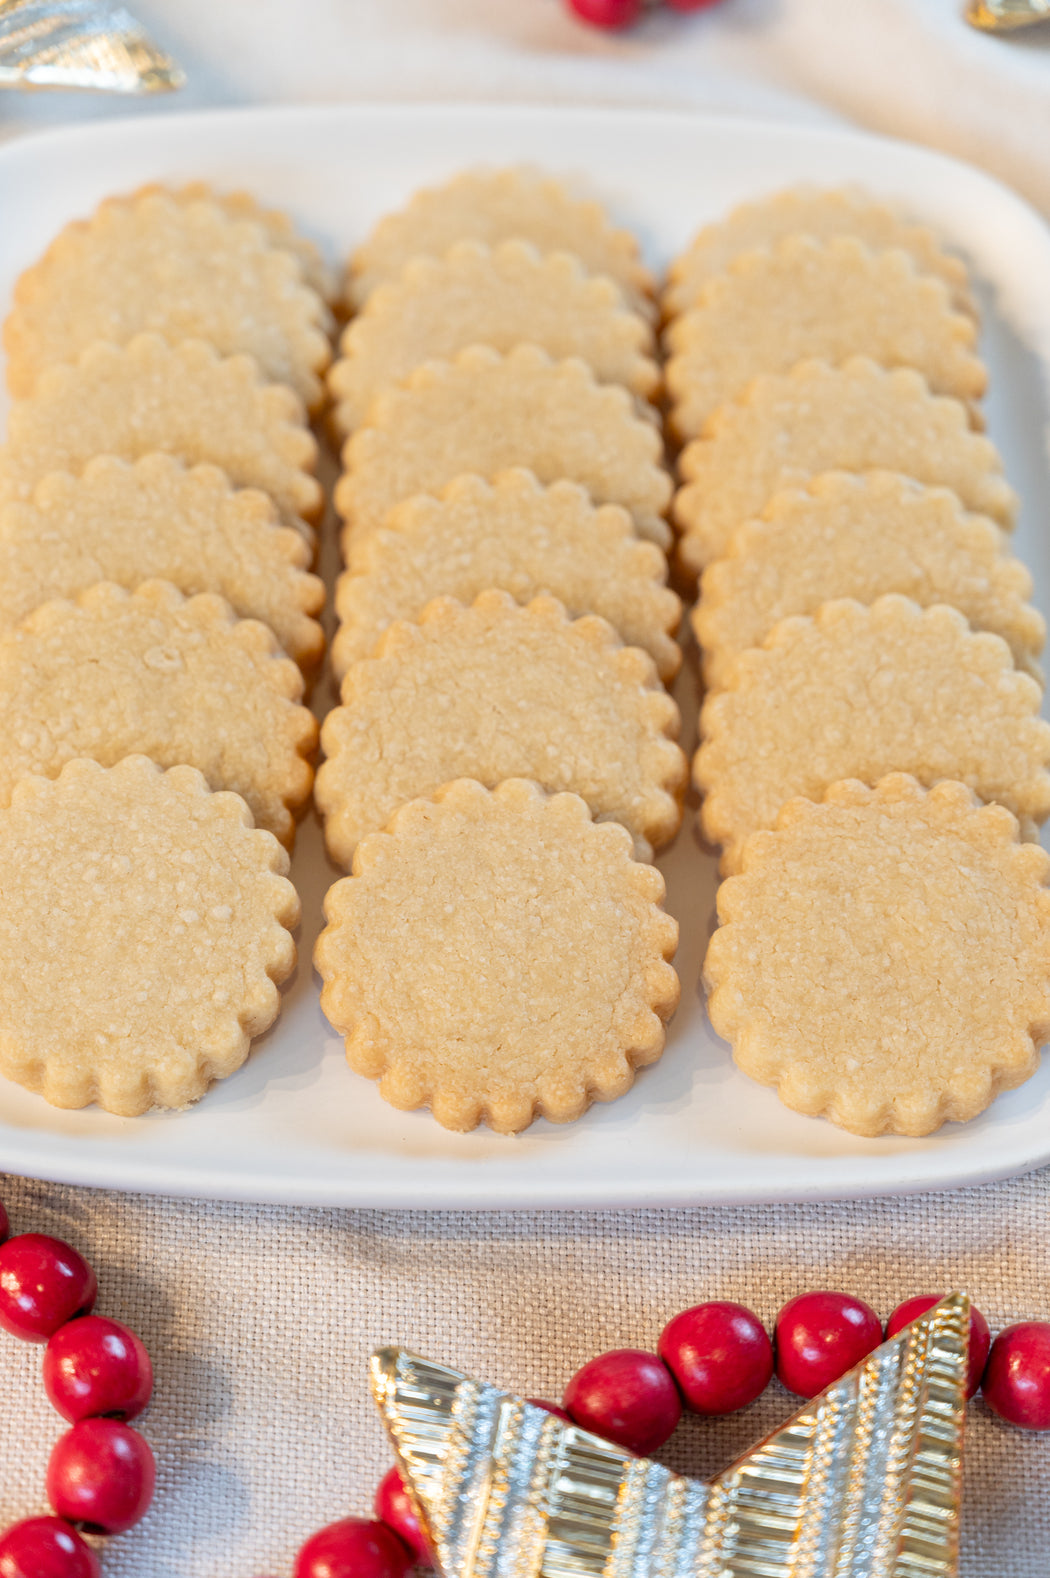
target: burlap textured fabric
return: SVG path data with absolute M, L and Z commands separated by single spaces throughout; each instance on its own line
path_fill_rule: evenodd
M 160 1200 L 0 1178 L 15 1231 L 46 1231 L 69 1239 L 93 1261 L 101 1283 L 98 1310 L 135 1326 L 150 1348 L 158 1375 L 154 1403 L 141 1424 L 158 1457 L 155 1505 L 140 1527 L 106 1544 L 104 1578 L 244 1578 L 290 1573 L 296 1549 L 317 1527 L 351 1513 L 367 1514 L 375 1485 L 392 1460 L 366 1389 L 366 1359 L 375 1345 L 396 1340 L 532 1396 L 556 1398 L 575 1367 L 603 1348 L 655 1345 L 661 1326 L 679 1309 L 712 1296 L 741 1300 L 770 1322 L 781 1302 L 809 1286 L 839 1287 L 867 1298 L 884 1318 L 906 1296 L 961 1287 L 973 1294 L 995 1331 L 1018 1319 L 1050 1316 L 1049 1172 L 994 1187 L 851 1205 L 677 1211 L 495 1214 L 308 1210 Z M 1046 1578 L 1050 1571 L 1050 1438 L 1009 1429 L 977 1404 L 968 1427 L 962 1578 Z M 41 1350 L 0 1333 L 0 1525 L 46 1510 L 43 1486 L 48 1449 L 64 1427 L 47 1402 L 39 1376 Z M 686 1420 L 660 1457 L 678 1471 L 701 1475 L 717 1470 L 790 1414 L 793 1402 L 776 1383 L 751 1409 L 723 1421 Z

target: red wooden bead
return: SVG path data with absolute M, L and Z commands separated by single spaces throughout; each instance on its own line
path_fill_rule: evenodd
M 971 1303 L 970 1310 L 967 1397 L 972 1397 L 980 1386 L 991 1343 L 990 1331 L 986 1320 L 978 1308 Z M 886 1338 L 890 1339 L 906 1326 L 916 1320 L 939 1302 L 943 1295 L 935 1296 L 917 1296 L 905 1301 L 894 1310 L 886 1324 Z
M 759 1319 L 745 1307 L 732 1302 L 712 1301 L 681 1312 L 668 1323 L 659 1339 L 658 1352 L 673 1374 L 690 1410 L 707 1415 L 726 1414 L 745 1407 L 761 1394 L 773 1374 L 773 1349 L 769 1338 Z
M 647 1455 L 661 1446 L 673 1432 L 681 1416 L 681 1404 L 672 1375 L 657 1356 L 643 1351 L 626 1349 L 607 1352 L 589 1361 L 569 1380 L 562 1402 L 576 1424 L 632 1452 Z
M 531 1405 L 551 1414 L 567 1423 L 573 1423 L 571 1417 L 564 1408 L 543 1399 L 532 1398 L 527 1400 Z
M 89 1315 L 61 1327 L 50 1339 L 43 1360 L 43 1382 L 53 1406 L 70 1422 L 93 1416 L 105 1416 L 128 1420 L 140 1414 L 149 1403 L 153 1381 L 152 1365 L 143 1343 L 129 1328 L 103 1317 Z
M 629 26 L 640 17 L 643 7 L 642 0 L 567 0 L 569 8 L 578 18 L 600 28 L 616 30 Z
M 154 1457 L 145 1439 L 129 1426 L 110 1419 L 90 1418 L 78 1422 L 55 1443 L 48 1465 L 46 1485 L 49 1502 L 59 1515 L 93 1533 L 118 1534 L 130 1528 L 142 1518 L 151 1504 L 155 1477 Z
M 381 1480 L 375 1494 L 374 1509 L 376 1516 L 394 1532 L 408 1547 L 420 1563 L 427 1566 L 434 1566 L 434 1560 L 418 1516 L 399 1471 L 395 1465 Z
M 17 1523 L 0 1536 L 0 1578 L 101 1578 L 101 1569 L 97 1555 L 67 1522 L 55 1517 L 36 1517 Z
M 1026 1322 L 1012 1325 L 999 1334 L 992 1345 L 982 1382 L 983 1399 L 993 1411 L 1009 1423 L 1034 1431 L 1050 1430 L 1050 1322 Z
M 784 1306 L 777 1318 L 775 1331 L 777 1376 L 789 1390 L 808 1398 L 814 1397 L 870 1354 L 883 1340 L 881 1325 L 875 1312 L 863 1301 L 841 1293 L 822 1290 L 799 1295 Z
M 402 1578 L 412 1564 L 412 1558 L 406 1546 L 384 1523 L 360 1518 L 348 1518 L 327 1526 L 310 1538 L 299 1551 L 294 1570 L 294 1578 Z
M 94 1271 L 75 1249 L 59 1240 L 41 1234 L 29 1233 L 10 1238 L 0 1246 L 0 1326 L 24 1340 L 44 1342 L 64 1323 L 90 1311 L 95 1302 L 97 1287 Z

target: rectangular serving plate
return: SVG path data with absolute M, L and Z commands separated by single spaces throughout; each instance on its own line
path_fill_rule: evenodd
M 255 1045 L 247 1065 L 188 1111 L 123 1120 L 98 1111 L 61 1112 L 11 1084 L 0 1082 L 0 1169 L 41 1178 L 166 1194 L 294 1203 L 442 1208 L 585 1207 L 792 1201 L 906 1192 L 988 1181 L 1050 1162 L 1050 1063 L 978 1119 L 921 1140 L 856 1138 L 826 1122 L 797 1115 L 739 1073 L 707 1022 L 699 985 L 700 966 L 714 916 L 715 864 L 697 844 L 693 801 L 677 843 L 662 857 L 670 908 L 681 923 L 682 998 L 661 1063 L 641 1074 L 632 1093 L 564 1128 L 539 1121 L 518 1138 L 448 1134 L 426 1113 L 397 1113 L 345 1065 L 341 1043 L 322 1017 L 310 959 L 325 889 L 335 878 L 314 819 L 304 822 L 292 871 L 305 906 L 298 968 L 278 1024 Z M 100 199 L 148 181 L 210 180 L 220 188 L 246 187 L 265 203 L 286 209 L 336 259 L 417 188 L 475 163 L 531 162 L 572 179 L 607 203 L 618 221 L 638 231 L 650 263 L 660 270 L 700 226 L 739 202 L 796 182 L 856 183 L 915 212 L 964 254 L 978 282 L 984 316 L 981 348 L 991 370 L 988 425 L 1024 502 L 1016 546 L 1033 571 L 1038 605 L 1050 607 L 1050 543 L 1045 524 L 1050 487 L 1045 441 L 1050 361 L 1050 231 L 1022 201 L 984 174 L 934 153 L 861 133 L 675 114 L 513 107 L 335 106 L 153 116 L 38 135 L 0 147 L 0 311 L 6 311 L 15 279 L 68 220 L 88 214 Z M 679 691 L 688 749 L 695 745 L 695 664 L 687 660 Z

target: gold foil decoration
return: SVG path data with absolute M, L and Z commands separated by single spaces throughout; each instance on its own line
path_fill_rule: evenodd
M 175 62 L 154 43 L 133 16 L 121 6 L 102 0 L 0 0 L 0 87 L 23 89 L 58 88 L 91 90 L 133 94 L 147 94 L 177 90 L 185 83 L 184 74 Z
M 1050 20 L 1050 0 L 969 0 L 965 13 L 966 21 L 980 30 L 994 32 L 1011 32 Z
M 396 1347 L 377 1351 L 371 1365 L 372 1391 L 394 1443 L 401 1471 L 445 1578 L 956 1578 L 969 1318 L 967 1296 L 953 1293 L 799 1411 L 787 1424 L 708 1484 L 677 1476 L 653 1461 L 640 1459 L 499 1389 Z

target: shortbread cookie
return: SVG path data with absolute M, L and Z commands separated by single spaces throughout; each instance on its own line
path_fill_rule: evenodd
M 1005 551 L 1005 535 L 989 518 L 966 514 L 953 492 L 943 488 L 929 488 L 897 474 L 879 471 L 860 475 L 830 472 L 813 479 L 806 488 L 777 494 L 758 519 L 739 527 L 729 542 L 726 556 L 710 564 L 702 576 L 700 600 L 692 615 L 708 686 L 718 688 L 737 653 L 760 644 L 778 621 L 791 615 L 815 613 L 821 604 L 846 597 L 868 604 L 884 593 L 898 592 L 925 606 L 944 602 L 962 611 L 973 628 L 994 632 L 1008 642 L 1017 665 L 1032 670 L 1046 633 L 1043 618 L 1029 601 L 1033 584 L 1026 566 Z
M 676 740 L 680 721 L 677 706 L 661 687 L 652 659 L 638 648 L 623 647 L 607 622 L 593 615 L 571 623 L 557 600 L 539 597 L 523 609 L 504 593 L 489 590 L 469 608 L 447 597 L 429 603 L 418 623 L 398 622 L 389 629 L 373 658 L 351 666 L 343 681 L 340 707 L 329 713 L 322 730 L 323 764 L 318 772 L 315 799 L 326 822 L 326 840 L 333 859 L 347 866 L 360 839 L 384 826 L 399 805 L 458 777 L 473 777 L 491 786 L 515 775 L 534 779 L 550 790 L 569 790 L 582 796 L 596 816 L 622 822 L 634 834 L 656 847 L 669 841 L 679 828 L 686 767 Z
M 940 279 L 918 274 L 909 255 L 901 251 L 874 253 L 852 236 L 836 237 L 823 244 L 799 235 L 777 243 L 774 248 L 746 253 L 732 263 L 728 272 L 705 285 L 692 308 L 670 326 L 666 338 L 670 355 L 665 378 L 672 404 L 672 427 L 682 441 L 697 437 L 708 417 L 761 374 L 788 373 L 802 358 L 824 358 L 835 365 L 854 355 L 865 355 L 882 366 L 912 366 L 924 376 L 933 391 L 965 400 L 978 399 L 986 387 L 986 370 L 974 353 L 977 332 L 972 317 L 953 311 L 948 290 Z
M 964 262 L 942 249 L 931 230 L 907 221 L 887 205 L 850 190 L 797 187 L 736 207 L 728 217 L 705 227 L 671 265 L 662 304 L 668 317 L 687 311 L 709 279 L 725 272 L 737 256 L 759 247 L 768 247 L 788 236 L 805 234 L 820 242 L 844 235 L 854 236 L 874 251 L 901 249 L 910 255 L 918 272 L 939 277 L 949 289 L 956 309 L 977 315 Z
M 289 252 L 297 258 L 307 283 L 329 303 L 335 302 L 342 293 L 337 271 L 328 264 L 316 244 L 296 230 L 289 216 L 283 212 L 262 207 L 253 195 L 245 191 L 217 192 L 205 182 L 192 182 L 174 189 L 152 184 L 135 193 L 136 197 L 157 191 L 166 192 L 181 202 L 208 200 L 214 201 L 235 218 L 248 219 L 263 226 L 270 245 Z
M 561 183 L 526 167 L 495 170 L 475 170 L 461 173 L 442 186 L 419 190 L 404 208 L 383 218 L 351 258 L 349 290 L 352 303 L 358 308 L 381 281 L 396 276 L 409 260 L 422 255 L 441 257 L 458 241 L 469 238 L 491 246 L 516 237 L 530 242 L 542 252 L 565 251 L 577 256 L 589 272 L 611 276 L 634 301 L 645 302 L 652 293 L 652 277 L 639 258 L 637 239 L 628 231 L 614 228 L 600 203 L 576 199 Z
M 272 245 L 265 225 L 234 214 L 209 197 L 186 200 L 157 188 L 138 195 L 104 201 L 91 219 L 67 225 L 40 260 L 16 281 L 13 309 L 4 326 L 10 392 L 19 397 L 30 396 L 44 367 L 76 360 L 82 350 L 100 338 L 123 344 L 140 332 L 153 330 L 174 343 L 187 338 L 204 338 L 225 355 L 251 353 L 270 380 L 291 385 L 311 409 L 319 408 L 324 394 L 321 376 L 330 358 L 331 317 L 321 298 L 305 281 L 300 263 L 290 251 Z
M 817 800 L 837 779 L 856 778 L 870 784 L 891 771 L 909 772 L 927 786 L 945 778 L 959 779 L 987 801 L 998 801 L 1020 818 L 1027 834 L 1050 813 L 1050 725 L 1038 718 L 1041 688 L 1030 676 L 1016 672 L 1007 646 L 997 635 L 971 632 L 962 614 L 943 604 L 924 610 L 904 597 L 889 594 L 868 607 L 846 600 L 823 605 L 815 617 L 787 618 L 774 628 L 763 647 L 742 652 L 725 674 L 726 688 L 705 700 L 700 719 L 702 743 L 694 762 L 694 778 L 703 793 L 702 824 L 706 837 L 724 846 L 723 872 L 739 870 L 743 842 L 752 831 L 773 826 L 783 804 L 799 794 Z
M 578 1118 L 592 1102 L 612 1100 L 630 1089 L 637 1067 L 656 1061 L 664 1048 L 666 1024 L 679 1001 L 679 982 L 671 963 L 677 944 L 678 926 L 662 909 L 665 882 L 655 867 L 633 861 L 629 838 L 621 827 L 593 824 L 582 798 L 564 793 L 548 798 L 533 783 L 510 779 L 492 791 L 462 779 L 400 809 L 386 830 L 369 837 L 357 850 L 352 875 L 331 887 L 325 901 L 326 924 L 313 955 L 324 982 L 321 1007 L 346 1044 L 348 1062 L 355 1071 L 378 1081 L 381 1096 L 403 1111 L 427 1106 L 444 1127 L 467 1132 L 483 1121 L 502 1134 L 518 1132 L 539 1115 L 561 1123 Z
M 621 383 L 637 395 L 651 399 L 660 387 L 652 331 L 645 319 L 627 309 L 623 295 L 611 279 L 586 275 L 579 260 L 566 253 L 541 254 L 529 242 L 510 240 L 492 249 L 472 240 L 459 243 L 442 258 L 420 257 L 409 263 L 397 277 L 378 287 L 341 337 L 341 357 L 328 375 L 336 428 L 343 437 L 364 421 L 376 393 L 399 382 L 425 361 L 450 357 L 471 344 L 485 344 L 504 354 L 523 341 L 538 344 L 555 359 L 578 356 L 588 364 L 600 382 Z
M 31 775 L 16 784 L 9 807 L 0 812 L 0 949 L 6 962 L 0 983 L 0 1072 L 62 1109 L 95 1103 L 120 1116 L 136 1116 L 153 1107 L 182 1108 L 202 1097 L 211 1081 L 229 1076 L 245 1061 L 251 1040 L 272 1025 L 280 1009 L 279 983 L 291 975 L 297 956 L 290 930 L 299 922 L 300 904 L 288 876 L 288 857 L 269 833 L 254 828 L 244 801 L 234 794 L 210 792 L 202 775 L 187 765 L 163 771 L 143 756 L 129 756 L 108 770 L 84 758 L 69 762 L 54 781 Z
M 214 591 L 225 597 L 237 614 L 267 623 L 286 652 L 307 671 L 315 669 L 324 650 L 324 635 L 316 617 L 324 603 L 324 583 L 306 570 L 311 553 L 301 532 L 281 525 L 271 498 L 257 489 L 233 490 L 223 472 L 211 465 L 187 469 L 172 456 L 153 453 L 133 464 L 107 455 L 91 460 L 79 479 L 60 471 L 40 482 L 31 503 L 13 502 L 0 507 L 0 627 L 14 625 L 47 600 L 72 597 L 98 581 L 113 581 L 129 590 L 154 577 L 172 582 L 185 594 Z
M 595 502 L 620 504 L 631 512 L 639 533 L 666 548 L 671 536 L 664 516 L 671 494 L 670 478 L 662 466 L 662 441 L 655 422 L 644 418 L 624 388 L 599 385 L 588 367 L 576 358 L 556 363 L 535 345 L 521 345 L 505 356 L 479 345 L 465 350 L 452 361 L 430 363 L 416 370 L 401 388 L 383 393 L 372 406 L 368 423 L 349 439 L 343 451 L 344 474 L 335 490 L 335 505 L 358 538 L 376 529 L 393 506 L 419 492 L 436 493 L 457 476 L 471 471 L 487 477 L 514 465 L 529 468 L 544 484 L 567 478 L 586 486 Z
M 316 747 L 317 723 L 300 701 L 304 684 L 298 667 L 282 654 L 270 629 L 255 620 L 238 620 L 223 598 L 208 593 L 186 600 L 171 583 L 150 580 L 131 593 L 111 583 L 100 583 L 72 601 L 54 600 L 38 609 L 16 629 L 0 634 L 0 806 L 9 803 L 15 783 L 31 772 L 54 777 L 72 757 L 89 756 L 109 767 L 128 754 L 142 753 L 166 767 L 184 762 L 201 770 L 212 789 L 233 789 L 246 800 L 257 822 L 290 847 L 295 830 L 293 813 L 309 796 L 313 772 L 307 759 Z
M 826 470 L 895 470 L 925 483 L 949 486 L 969 510 L 986 514 L 1008 529 L 1014 524 L 1017 497 L 1003 477 L 1001 460 L 991 440 L 970 430 L 965 407 L 956 400 L 932 396 L 922 376 L 909 369 L 882 370 L 867 358 L 853 358 L 837 370 L 820 361 L 803 362 L 789 374 L 758 377 L 741 398 L 725 406 L 709 421 L 703 436 L 684 449 L 678 465 L 684 485 L 675 498 L 675 519 L 685 535 L 680 548 L 683 564 L 694 572 L 724 553 L 733 529 L 759 513 L 773 494 Z
M 776 832 L 757 834 L 747 845 L 743 873 L 724 883 L 718 893 L 719 928 L 711 939 L 704 968 L 711 1025 L 732 1044 L 734 1059 L 751 1078 L 776 1087 L 781 1100 L 797 1111 L 827 1118 L 858 1135 L 927 1135 L 946 1121 L 966 1121 L 1036 1072 L 1038 1047 L 1050 1034 L 1050 907 L 1048 855 L 1036 845 L 1018 843 L 1016 820 L 1000 806 L 979 806 L 963 784 L 945 781 L 927 793 L 907 775 L 894 774 L 870 789 L 853 780 L 830 787 L 822 804 L 794 799 L 781 811 Z
M 202 341 L 186 341 L 173 348 L 157 335 L 140 335 L 123 348 L 102 341 L 85 351 L 77 364 L 51 368 L 41 378 L 35 397 L 14 403 L 9 416 L 7 442 L 0 451 L 0 498 L 29 499 L 41 479 L 57 469 L 79 474 L 97 454 L 113 454 L 130 461 L 156 450 L 175 455 L 190 465 L 207 461 L 221 467 L 236 486 L 260 488 L 271 495 L 289 524 L 320 517 L 323 494 L 313 472 L 319 452 L 300 401 L 287 386 L 265 384 L 251 357 L 224 358 Z
M 676 674 L 682 654 L 675 637 L 681 613 L 680 599 L 666 585 L 667 561 L 653 543 L 639 541 L 627 512 L 610 504 L 597 509 L 581 486 L 562 480 L 544 489 L 530 472 L 511 469 L 490 483 L 475 475 L 458 478 L 445 489 L 440 500 L 420 495 L 390 512 L 383 527 L 355 547 L 349 534 L 349 570 L 337 581 L 335 601 L 341 624 L 332 646 L 332 664 L 340 680 L 352 662 L 371 655 L 381 635 L 397 619 L 416 619 L 433 596 L 449 595 L 467 604 L 487 588 L 502 589 L 522 604 L 545 592 L 557 598 L 574 617 L 592 612 L 608 620 L 625 643 L 648 650 L 665 682 Z

